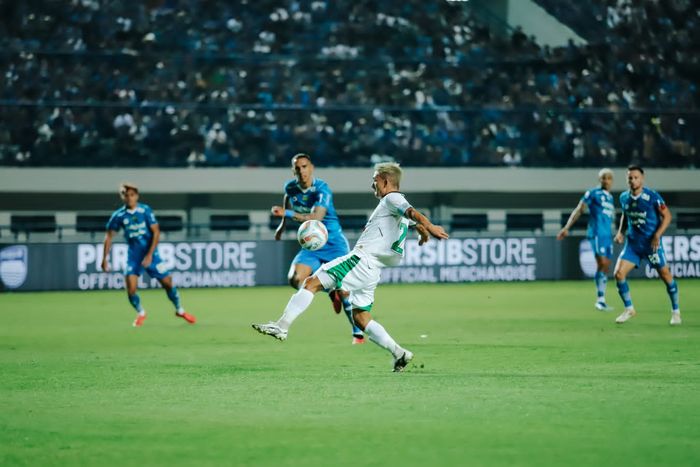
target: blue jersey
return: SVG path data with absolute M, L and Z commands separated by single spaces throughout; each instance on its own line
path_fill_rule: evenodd
M 333 195 L 331 190 L 327 183 L 320 179 L 315 178 L 311 186 L 304 190 L 299 186 L 295 178 L 289 181 L 285 184 L 284 190 L 291 207 L 296 213 L 306 214 L 310 213 L 314 207 L 322 207 L 326 209 L 326 213 L 323 220 L 328 232 L 329 239 L 329 243 L 335 243 L 340 240 L 345 241 L 340 223 L 333 202 Z
M 130 210 L 125 206 L 118 209 L 113 213 L 106 226 L 107 230 L 118 231 L 123 228 L 130 252 L 146 252 L 150 246 L 153 236 L 150 227 L 158 223 L 152 209 L 147 205 L 138 203 L 134 210 Z
M 665 209 L 665 203 L 661 196 L 655 191 L 645 187 L 638 197 L 633 197 L 629 190 L 620 194 L 620 202 L 623 213 L 627 221 L 627 236 L 629 241 L 638 244 L 644 243 L 649 241 L 656 231 L 660 223 L 660 219 L 659 214 L 660 210 Z
M 601 188 L 594 188 L 585 192 L 581 200 L 587 207 L 590 214 L 589 218 L 587 234 L 588 238 L 601 238 L 603 239 L 612 238 L 612 223 L 615 211 L 614 204 L 614 198 L 609 192 Z

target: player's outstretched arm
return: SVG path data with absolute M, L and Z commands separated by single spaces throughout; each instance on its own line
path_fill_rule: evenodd
M 418 245 L 421 245 L 429 240 L 430 236 L 440 239 L 446 239 L 450 236 L 445 232 L 444 228 L 438 225 L 432 224 L 428 218 L 411 206 L 404 214 L 405 217 L 416 222 L 416 228 L 421 238 Z
M 159 242 L 160 234 L 160 229 L 158 224 L 153 224 L 149 226 L 152 233 L 151 244 L 150 242 L 149 248 L 142 262 L 143 267 L 147 267 L 151 265 L 152 259 L 153 254 Z
M 103 257 L 101 267 L 104 272 L 109 272 L 109 261 L 108 261 L 114 236 L 116 232 L 112 230 L 107 230 L 105 233 L 105 237 L 103 243 Z
M 561 240 L 567 236 L 568 236 L 570 228 L 573 226 L 583 213 L 585 204 L 581 200 L 576 207 L 571 213 L 565 225 L 559 232 L 557 235 L 557 240 Z
M 274 206 L 272 209 L 272 214 L 279 217 L 287 218 L 292 219 L 298 222 L 304 222 L 308 220 L 317 220 L 322 221 L 325 217 L 327 210 L 325 207 L 315 206 L 311 212 L 307 214 L 300 213 L 287 209 L 286 211 L 279 206 Z

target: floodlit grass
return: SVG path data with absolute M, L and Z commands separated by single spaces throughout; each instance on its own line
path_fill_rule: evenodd
M 142 329 L 131 328 L 132 312 L 123 292 L 0 294 L 0 465 L 319 465 L 556 465 L 700 465 L 700 281 L 679 281 L 684 324 L 676 329 L 669 326 L 668 298 L 660 281 L 630 281 L 638 316 L 621 327 L 612 322 L 622 306 L 611 287 L 608 301 L 618 308 L 613 314 L 593 310 L 593 284 L 584 282 L 453 285 L 379 286 L 373 314 L 399 342 L 416 353 L 415 364 L 402 374 L 391 374 L 391 356 L 373 344 L 350 346 L 350 328 L 344 317 L 334 315 L 327 297 L 320 295 L 294 326 L 284 344 L 253 332 L 249 323 L 277 318 L 292 290 L 287 288 L 182 290 L 184 304 L 200 321 L 193 327 L 174 317 L 163 291 L 141 292 L 149 317 Z

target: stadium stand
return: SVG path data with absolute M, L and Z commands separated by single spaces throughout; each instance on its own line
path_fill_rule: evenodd
M 641 1 L 633 8 L 620 1 L 616 11 L 634 11 L 611 27 L 600 23 L 599 41 L 584 46 L 542 47 L 518 30 L 499 35 L 463 3 L 404 1 L 255 1 L 240 9 L 220 0 L 197 2 L 188 0 L 133 3 L 124 1 L 3 2 L 0 24 L 0 164 L 25 166 L 283 166 L 300 147 L 313 152 L 317 165 L 360 166 L 390 158 L 411 166 L 572 166 L 623 165 L 633 160 L 648 166 L 698 166 L 698 64 L 697 15 L 679 15 L 685 2 Z M 645 29 L 644 8 L 656 8 L 656 37 L 672 26 L 674 40 L 655 41 L 655 51 L 638 37 Z M 574 9 L 563 20 L 579 30 Z M 609 12 L 613 2 L 589 1 L 580 4 L 605 6 Z

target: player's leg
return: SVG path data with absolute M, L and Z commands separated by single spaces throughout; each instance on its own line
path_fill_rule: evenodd
M 596 255 L 595 257 L 597 266 L 597 270 L 595 276 L 595 282 L 597 295 L 596 308 L 602 311 L 608 310 L 606 299 L 607 278 L 611 261 L 608 257 L 601 255 Z
M 354 304 L 353 316 L 354 321 L 357 326 L 364 331 L 370 340 L 391 353 L 393 357 L 393 367 L 394 371 L 402 371 L 413 358 L 413 353 L 399 345 L 380 323 L 373 319 L 370 313 L 371 304 L 365 306 Z M 373 298 L 373 290 L 366 289 L 361 291 L 353 292 L 353 301 L 358 303 L 367 302 L 366 297 L 371 294 Z
M 337 292 L 341 298 L 342 303 L 344 311 L 351 326 L 352 330 L 352 344 L 355 345 L 364 344 L 365 342 L 363 331 L 359 326 L 357 326 L 354 320 L 354 313 L 353 306 L 350 300 L 350 293 L 342 290 L 338 290 L 334 291 Z
M 192 315 L 186 312 L 182 306 L 179 291 L 173 282 L 171 274 L 165 277 L 158 279 L 160 283 L 165 291 L 168 298 L 173 304 L 175 308 L 176 316 L 181 318 L 191 324 L 196 323 L 196 318 Z
M 681 318 L 679 306 L 679 297 L 678 286 L 666 262 L 663 250 L 660 249 L 657 253 L 658 265 L 657 270 L 660 277 L 666 285 L 666 289 L 671 303 L 672 310 L 670 324 L 673 325 L 681 325 Z
M 625 309 L 621 315 L 617 317 L 616 322 L 620 324 L 625 322 L 636 315 L 631 298 L 630 290 L 627 281 L 627 276 L 638 264 L 623 257 L 624 251 L 616 263 L 616 264 L 614 273 L 617 285 L 618 292 L 623 302 Z
M 286 340 L 289 328 L 294 321 L 310 306 L 316 293 L 324 289 L 324 287 L 319 279 L 314 275 L 306 279 L 299 290 L 291 297 L 286 306 L 281 317 L 276 321 L 263 324 L 253 324 L 252 327 L 260 333 L 272 336 L 280 340 Z
M 144 308 L 142 307 L 140 297 L 137 292 L 138 275 L 134 274 L 129 274 L 125 276 L 125 285 L 129 302 L 138 314 L 133 323 L 133 327 L 140 327 L 146 319 L 146 313 Z
M 295 263 L 293 260 L 288 273 L 288 279 L 289 283 L 293 288 L 298 290 L 301 286 L 306 278 L 310 276 L 314 270 L 312 265 L 306 264 L 299 262 Z M 297 255 L 296 261 L 300 255 Z

